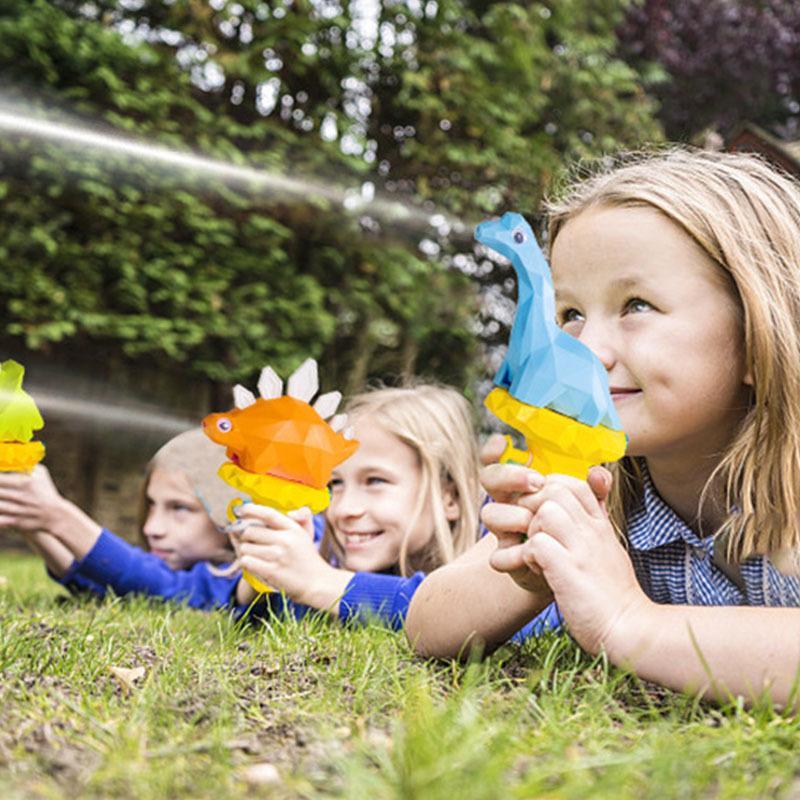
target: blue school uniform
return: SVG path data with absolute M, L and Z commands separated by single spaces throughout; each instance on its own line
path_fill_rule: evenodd
M 207 610 L 230 607 L 239 615 L 249 610 L 254 618 L 274 613 L 289 613 L 298 618 L 313 610 L 276 592 L 266 595 L 250 606 L 236 606 L 235 591 L 242 572 L 236 571 L 230 575 L 216 575 L 208 562 L 200 562 L 185 570 L 174 570 L 157 557 L 125 541 L 107 529 L 103 529 L 95 545 L 83 559 L 75 561 L 61 578 L 50 575 L 73 593 L 88 591 L 103 598 L 109 588 L 118 595 L 139 594 L 185 603 L 192 608 Z M 426 575 L 422 571 L 406 577 L 393 574 L 357 572 L 348 583 L 338 606 L 340 621 L 362 624 L 369 620 L 375 620 L 397 630 L 402 628 L 412 596 Z M 320 546 L 325 524 L 322 514 L 314 517 L 314 542 Z
M 711 537 L 700 538 L 658 494 L 645 467 L 642 492 L 639 502 L 628 515 L 628 531 L 629 553 L 638 579 L 644 591 L 654 602 L 662 604 L 697 605 L 800 606 L 800 577 L 782 574 L 764 555 L 750 557 L 737 566 L 739 575 L 735 580 L 726 573 L 714 556 L 715 546 L 722 546 Z

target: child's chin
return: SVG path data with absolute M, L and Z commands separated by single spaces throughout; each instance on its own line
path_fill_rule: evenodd
M 387 570 L 395 564 L 384 558 L 378 558 L 360 553 L 354 553 L 346 556 L 343 566 L 347 569 L 362 572 L 381 572 Z

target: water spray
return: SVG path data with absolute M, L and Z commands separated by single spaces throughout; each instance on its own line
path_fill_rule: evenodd
M 87 126 L 60 122 L 39 118 L 17 108 L 3 104 L 0 108 L 0 130 L 16 134 L 120 155 L 129 159 L 148 161 L 222 180 L 227 183 L 247 187 L 254 191 L 275 195 L 287 196 L 306 203 L 311 196 L 322 198 L 353 213 L 361 212 L 396 225 L 424 228 L 435 227 L 440 234 L 465 232 L 466 226 L 459 220 L 452 219 L 439 211 L 425 211 L 403 203 L 376 196 L 373 184 L 365 181 L 357 191 L 308 179 L 289 177 L 273 171 L 237 165 L 189 152 L 152 144 L 121 134 L 96 131 Z

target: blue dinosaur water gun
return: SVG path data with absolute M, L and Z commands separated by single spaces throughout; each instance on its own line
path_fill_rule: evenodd
M 560 473 L 586 479 L 590 466 L 617 460 L 624 455 L 627 441 L 609 391 L 606 370 L 594 354 L 578 340 L 561 330 L 555 320 L 555 296 L 549 267 L 526 220 L 518 213 L 505 213 L 501 219 L 484 222 L 476 228 L 476 240 L 511 260 L 518 279 L 518 303 L 507 354 L 494 379 L 495 387 L 484 401 L 489 410 L 524 436 L 528 447 L 526 452 L 513 447 L 510 439 L 501 460 L 525 463 L 543 474 Z

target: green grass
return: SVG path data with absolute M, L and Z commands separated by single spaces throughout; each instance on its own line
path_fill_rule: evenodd
M 697 798 L 797 797 L 800 792 L 800 764 L 795 755 L 800 723 L 769 708 L 715 707 L 650 686 L 581 653 L 567 637 L 551 635 L 520 648 L 509 646 L 483 662 L 464 665 L 415 659 L 402 636 L 375 627 L 347 630 L 323 620 L 281 620 L 254 628 L 237 625 L 222 613 L 207 614 L 139 599 L 98 602 L 66 598 L 32 557 L 8 554 L 0 558 L 0 738 L 0 798 L 105 798 L 346 797 L 463 800 L 474 798 Z M 266 761 L 277 769 L 277 781 L 264 785 L 248 784 L 247 767 Z M 145 676 L 126 692 L 110 669 L 144 667 Z

